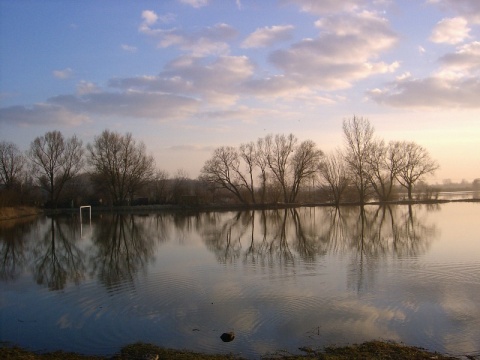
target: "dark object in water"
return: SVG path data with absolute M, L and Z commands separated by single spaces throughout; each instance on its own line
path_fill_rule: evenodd
M 227 332 L 229 333 L 224 333 L 219 337 L 221 338 L 223 342 L 230 342 L 234 340 L 235 336 L 236 335 L 232 332 Z

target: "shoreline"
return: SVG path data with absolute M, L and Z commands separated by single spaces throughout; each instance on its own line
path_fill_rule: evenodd
M 337 206 L 333 203 L 323 202 L 313 203 L 296 203 L 292 204 L 280 203 L 254 204 L 209 204 L 187 205 L 174 205 L 170 204 L 154 205 L 107 206 L 91 206 L 92 213 L 137 213 L 160 212 L 178 211 L 185 212 L 235 211 L 262 210 L 274 210 L 291 209 L 305 207 L 331 207 L 362 206 L 360 202 L 348 202 L 342 203 Z M 37 216 L 41 214 L 54 215 L 75 213 L 79 211 L 79 207 L 71 208 L 45 209 L 28 206 L 18 206 L 14 207 L 0 207 L 0 222 Z M 375 205 L 379 206 L 398 205 L 429 205 L 464 202 L 467 203 L 480 203 L 480 198 L 473 198 L 471 199 L 435 200 L 410 200 L 378 201 L 366 202 L 363 206 L 368 206 Z
M 424 349 L 395 342 L 374 340 L 356 344 L 339 347 L 333 346 L 328 346 L 322 349 L 315 349 L 303 347 L 298 348 L 299 353 L 286 353 L 280 350 L 276 352 L 260 356 L 260 359 L 309 359 L 313 358 L 327 360 L 360 359 L 370 359 L 374 360 L 387 359 L 393 360 L 410 359 L 424 360 L 431 359 L 443 360 L 480 359 L 480 353 L 471 355 L 465 354 L 456 357 L 429 351 Z M 177 349 L 169 349 L 146 343 L 135 343 L 122 347 L 119 352 L 112 356 L 86 355 L 61 351 L 47 352 L 43 353 L 26 350 L 18 346 L 0 343 L 0 358 L 5 359 L 56 360 L 62 359 L 73 360 L 85 360 L 89 359 L 96 360 L 167 359 L 217 360 L 224 359 L 249 359 L 235 354 L 209 354 Z

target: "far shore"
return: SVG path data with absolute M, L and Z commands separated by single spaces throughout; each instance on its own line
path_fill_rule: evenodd
M 220 211 L 268 210 L 284 209 L 306 207 L 335 207 L 336 205 L 330 202 L 307 202 L 294 204 L 280 203 L 254 204 L 205 204 L 183 205 L 160 204 L 152 205 L 109 206 L 92 206 L 91 209 L 93 213 L 136 213 L 159 212 L 178 211 L 197 212 Z M 15 219 L 36 216 L 40 214 L 45 214 L 49 215 L 75 213 L 79 211 L 79 207 L 49 209 L 45 209 L 28 206 L 17 206 L 15 207 L 0 207 L 0 221 L 13 220 Z M 431 200 L 427 199 L 401 200 L 397 200 L 385 202 L 375 201 L 365 203 L 364 206 L 375 205 L 379 206 L 398 205 L 413 205 L 422 204 L 429 205 L 449 203 L 468 202 L 480 202 L 480 198 L 472 198 L 474 199 Z M 351 206 L 361 206 L 360 202 L 341 202 L 338 207 Z

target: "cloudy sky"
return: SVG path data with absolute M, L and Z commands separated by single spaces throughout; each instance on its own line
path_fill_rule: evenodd
M 300 140 L 311 139 L 326 153 L 342 145 L 341 121 L 354 115 L 369 118 L 378 136 L 386 140 L 412 140 L 426 147 L 442 167 L 431 182 L 471 180 L 480 177 L 480 0 L 197 0 L 121 1 L 0 0 L 0 140 L 12 141 L 25 150 L 34 138 L 52 130 L 59 130 L 66 136 L 76 135 L 88 144 L 105 129 L 132 133 L 156 158 L 158 167 L 173 175 L 180 168 L 194 178 L 216 146 L 238 145 L 272 133 L 294 133 Z

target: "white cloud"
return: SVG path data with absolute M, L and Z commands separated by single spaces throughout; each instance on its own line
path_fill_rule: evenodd
M 184 4 L 189 5 L 195 8 L 199 8 L 205 6 L 209 4 L 209 0 L 178 0 L 179 2 Z
M 54 70 L 53 73 L 54 77 L 55 77 L 62 80 L 70 78 L 73 74 L 73 70 L 70 68 L 65 68 L 67 69 L 59 70 Z
M 241 85 L 253 75 L 254 69 L 253 65 L 247 57 L 241 56 L 221 56 L 212 61 L 196 57 L 184 56 L 168 64 L 164 71 L 157 76 L 141 76 L 137 77 L 111 80 L 109 85 L 122 90 L 149 91 L 177 94 L 194 97 L 209 103 L 226 106 L 235 102 L 241 94 Z
M 394 71 L 398 66 L 397 61 L 389 64 L 376 60 L 382 52 L 392 47 L 397 40 L 397 36 L 390 29 L 386 20 L 371 12 L 363 12 L 359 14 L 340 15 L 330 16 L 316 22 L 316 26 L 324 30 L 317 39 L 306 39 L 292 45 L 289 49 L 276 51 L 271 54 L 270 61 L 280 69 L 284 71 L 285 76 L 307 86 L 314 86 L 324 89 L 332 90 L 350 87 L 356 81 L 376 74 Z
M 144 10 L 142 13 L 142 17 L 144 20 L 144 24 L 150 26 L 156 23 L 158 19 L 158 16 L 154 11 L 150 10 Z
M 195 56 L 204 56 L 212 54 L 226 54 L 229 50 L 229 44 L 226 42 L 232 39 L 237 35 L 237 31 L 226 23 L 220 23 L 210 27 L 206 27 L 192 33 L 189 33 L 181 29 L 174 28 L 172 29 L 156 29 L 152 28 L 153 23 L 145 21 L 139 26 L 139 31 L 156 39 L 159 47 L 164 48 L 176 46 L 182 50 L 190 53 Z
M 326 14 L 343 11 L 354 11 L 367 2 L 363 0 L 323 0 L 319 1 L 305 0 L 283 0 L 284 3 L 289 3 L 297 5 L 303 12 L 307 12 L 312 13 L 319 15 Z
M 292 32 L 294 28 L 292 25 L 285 25 L 281 26 L 274 26 L 261 28 L 256 30 L 245 39 L 242 44 L 242 48 L 254 48 L 270 46 L 276 43 L 276 42 L 288 40 L 292 38 Z
M 422 78 L 415 78 L 411 76 L 397 77 L 396 81 L 389 84 L 383 89 L 369 92 L 371 97 L 376 102 L 396 107 L 412 108 L 480 108 L 478 97 L 480 93 L 480 42 L 473 42 L 458 47 L 456 51 L 442 56 L 439 60 L 440 67 L 435 69 L 430 76 Z
M 457 44 L 462 42 L 469 37 L 469 33 L 471 29 L 467 25 L 467 20 L 461 17 L 455 17 L 441 20 L 434 28 L 430 37 L 430 40 L 436 43 L 440 43 Z

